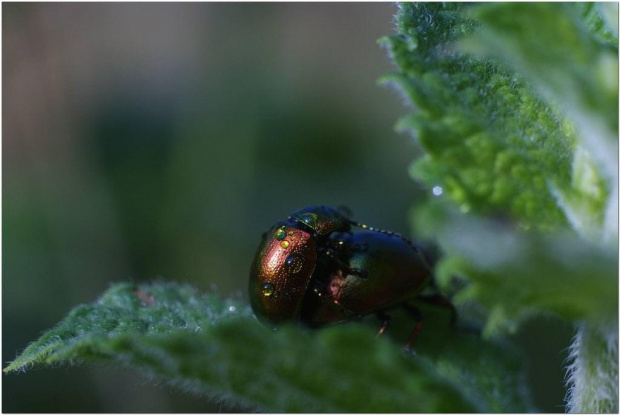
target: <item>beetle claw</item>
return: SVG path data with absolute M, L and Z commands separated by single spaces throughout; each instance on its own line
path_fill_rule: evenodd
M 386 330 L 389 324 L 390 320 L 389 316 L 382 312 L 378 312 L 376 315 L 381 321 L 382 325 L 379 331 L 376 336 L 376 338 L 379 338 Z

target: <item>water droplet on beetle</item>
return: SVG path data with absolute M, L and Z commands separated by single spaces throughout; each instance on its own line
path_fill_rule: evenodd
M 272 295 L 273 295 L 274 289 L 273 285 L 270 283 L 264 283 L 262 287 L 262 292 L 264 296 L 268 297 Z
M 285 240 L 286 241 L 282 241 L 280 245 L 283 249 L 287 249 L 288 248 L 290 244 L 289 242 Z
M 278 229 L 275 234 L 275 238 L 280 241 L 284 239 L 286 236 L 286 232 L 282 229 Z

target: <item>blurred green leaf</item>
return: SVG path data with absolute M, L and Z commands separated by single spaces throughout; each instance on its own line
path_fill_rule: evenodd
M 598 2 L 575 2 L 569 7 L 574 7 L 581 16 L 588 29 L 596 40 L 608 46 L 618 48 L 618 4 L 610 2 L 608 3 Z
M 571 234 L 547 235 L 534 232 L 515 231 L 505 224 L 458 213 L 437 202 L 429 205 L 417 212 L 415 217 L 416 229 L 425 234 L 431 234 L 438 239 L 447 256 L 437 264 L 436 275 L 438 283 L 447 288 L 455 277 L 467 277 L 470 283 L 454 297 L 456 302 L 478 302 L 489 310 L 486 332 L 490 334 L 500 329 L 514 330 L 521 319 L 540 313 L 553 313 L 569 321 L 612 322 L 616 320 L 618 307 L 617 255 L 612 248 L 590 243 Z

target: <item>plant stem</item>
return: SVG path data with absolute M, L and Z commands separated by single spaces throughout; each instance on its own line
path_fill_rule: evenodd
M 570 363 L 567 369 L 568 382 L 567 413 L 618 413 L 618 324 L 606 326 L 589 323 L 581 323 L 571 346 L 569 358 Z

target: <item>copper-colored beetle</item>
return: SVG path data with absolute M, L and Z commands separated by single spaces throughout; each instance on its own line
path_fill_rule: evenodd
M 417 297 L 432 282 L 432 268 L 428 257 L 415 244 L 398 234 L 373 228 L 352 220 L 344 209 L 321 206 L 313 206 L 295 212 L 286 220 L 276 223 L 263 237 L 251 269 L 249 288 L 250 300 L 256 316 L 265 323 L 275 324 L 293 321 L 300 321 L 312 327 L 358 318 L 375 312 L 384 321 L 379 334 L 386 329 L 387 319 L 383 311 L 405 303 Z M 433 296 L 433 302 L 453 309 L 452 305 L 440 296 Z M 418 324 L 407 344 L 411 344 L 421 328 L 421 321 L 418 316 Z

